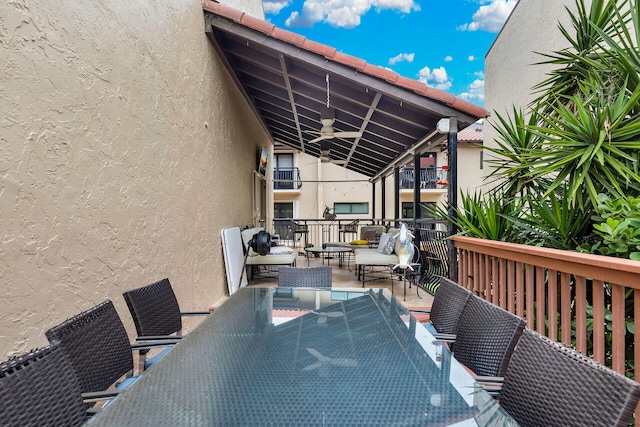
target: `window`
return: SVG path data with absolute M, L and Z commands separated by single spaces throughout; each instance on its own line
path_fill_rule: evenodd
M 402 202 L 402 218 L 414 218 L 413 202 Z M 421 218 L 430 218 L 427 206 L 431 209 L 435 207 L 436 203 L 434 202 L 421 202 Z
M 276 153 L 274 157 L 274 190 L 281 190 L 294 189 L 294 182 L 295 177 L 294 168 L 294 159 L 292 153 Z M 283 182 L 279 181 L 283 179 Z
M 274 202 L 274 218 L 294 218 L 293 207 L 293 202 Z
M 368 214 L 368 202 L 362 202 L 360 203 L 334 203 L 333 209 L 335 214 Z
M 292 239 L 292 234 L 290 230 L 290 218 L 294 218 L 294 209 L 293 202 L 274 202 L 274 234 L 279 235 L 280 239 L 283 240 Z M 280 220 L 281 217 L 284 220 Z

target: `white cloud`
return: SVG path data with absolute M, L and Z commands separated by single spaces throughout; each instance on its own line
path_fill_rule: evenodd
M 476 59 L 474 55 L 470 55 L 469 57 L 468 55 L 468 61 L 472 62 L 473 61 Z
M 412 63 L 415 57 L 415 53 L 401 53 L 390 59 L 388 61 L 389 65 L 394 65 L 398 63 L 399 62 L 407 62 Z
M 290 1 L 274 0 L 263 0 L 263 7 L 265 14 L 271 14 L 275 15 L 279 13 L 283 8 L 287 7 L 290 3 Z
M 497 33 L 502 27 L 504 23 L 515 6 L 518 0 L 493 0 L 488 4 L 480 6 L 479 8 L 473 16 L 471 23 L 467 23 L 457 27 L 458 30 L 463 31 L 476 31 L 480 30 L 492 33 Z
M 451 88 L 452 84 L 448 76 L 445 68 L 441 66 L 432 70 L 428 67 L 424 66 L 418 73 L 418 79 L 423 82 L 430 86 L 440 90 L 446 91 Z
M 316 23 L 321 21 L 335 27 L 353 28 L 360 24 L 361 17 L 373 8 L 377 10 L 395 10 L 402 13 L 409 13 L 420 10 L 420 6 L 412 0 L 305 0 L 301 12 L 294 11 L 285 22 L 286 27 L 311 27 Z
M 468 91 L 460 94 L 459 97 L 466 100 L 471 101 L 477 100 L 478 101 L 484 101 L 484 79 L 475 79 L 469 86 Z
M 484 72 L 482 71 L 477 71 L 473 73 L 474 76 L 480 78 L 478 79 L 484 80 L 485 76 Z
M 445 62 L 449 62 L 453 61 L 453 57 L 449 55 L 447 55 L 444 59 Z

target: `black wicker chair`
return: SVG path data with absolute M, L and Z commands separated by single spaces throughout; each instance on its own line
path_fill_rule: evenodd
M 523 334 L 512 356 L 505 374 L 500 403 L 516 420 L 522 427 L 553 426 L 627 426 L 632 416 L 640 395 L 640 384 L 625 377 L 570 348 L 527 329 Z
M 332 284 L 332 267 L 309 267 L 305 268 L 287 267 L 282 266 L 279 270 L 278 281 L 278 287 L 293 287 L 320 288 L 331 288 Z
M 62 349 L 55 344 L 44 348 L 32 351 L 22 356 L 14 358 L 0 364 L 0 424 L 7 427 L 14 426 L 18 427 L 29 426 L 80 426 L 87 421 L 87 413 L 81 395 L 80 388 L 71 365 L 68 361 Z
M 504 376 L 509 360 L 525 326 L 525 320 L 489 302 L 472 294 L 468 299 L 461 313 L 455 329 L 456 338 L 453 347 L 454 357 L 472 371 L 483 380 Z
M 118 389 L 126 388 L 138 377 L 133 377 L 133 356 L 132 351 L 145 351 L 153 348 L 166 347 L 167 342 L 159 341 L 152 343 L 144 343 L 130 344 L 126 330 L 111 300 L 107 300 L 102 303 L 69 319 L 62 323 L 48 330 L 45 334 L 51 344 L 59 344 L 63 349 L 75 373 L 86 402 L 93 402 L 118 395 L 119 390 L 105 391 L 115 384 Z
M 429 329 L 436 338 L 446 340 L 455 340 L 456 325 L 465 306 L 471 294 L 471 292 L 451 280 L 444 278 L 440 278 L 440 284 L 435 294 L 430 311 L 411 311 L 417 313 L 429 313 L 429 322 L 424 324 Z
M 169 279 L 165 278 L 157 282 L 125 292 L 123 295 L 135 324 L 138 342 L 148 342 L 154 340 L 174 340 L 174 344 L 182 337 L 182 316 L 205 316 L 211 312 L 181 312 L 178 302 Z M 163 357 L 169 348 L 150 359 L 145 361 L 145 369 Z M 141 357 L 146 353 L 142 352 Z

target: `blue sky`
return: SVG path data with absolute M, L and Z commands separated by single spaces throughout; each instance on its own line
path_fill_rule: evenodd
M 484 57 L 504 22 L 518 0 L 263 0 L 266 19 L 278 26 L 303 35 L 312 40 L 335 47 L 340 51 L 363 59 L 372 64 L 389 68 L 406 77 L 423 81 L 432 87 L 440 89 L 484 107 Z

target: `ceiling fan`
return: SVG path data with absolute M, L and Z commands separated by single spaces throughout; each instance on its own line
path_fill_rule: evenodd
M 335 132 L 333 125 L 335 121 L 335 110 L 327 106 L 322 108 L 321 115 L 321 120 L 322 126 L 319 133 L 319 136 L 308 142 L 311 144 L 335 138 L 357 138 L 362 136 L 362 132 L 342 132 L 344 131 Z
M 321 155 L 319 157 L 322 163 L 331 163 L 339 165 L 345 165 L 347 162 L 347 160 L 338 160 L 330 158 L 330 149 L 331 143 L 327 140 L 320 142 L 320 151 Z
M 335 138 L 357 138 L 362 136 L 362 132 L 335 132 L 333 125 L 335 121 L 335 109 L 331 108 L 330 103 L 330 95 L 329 74 L 327 73 L 325 78 L 326 82 L 326 104 L 321 111 L 321 123 L 322 125 L 319 134 L 319 136 L 308 142 L 311 144 Z

